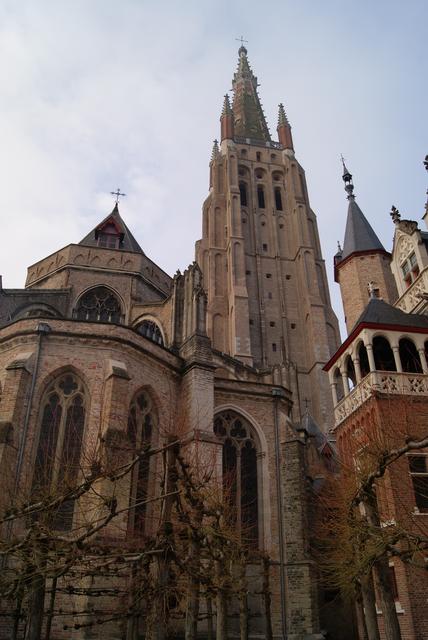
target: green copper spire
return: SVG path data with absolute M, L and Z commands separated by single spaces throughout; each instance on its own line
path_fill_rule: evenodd
M 257 92 L 258 82 L 249 65 L 247 57 L 247 50 L 243 45 L 239 49 L 239 60 L 237 70 L 232 81 L 234 96 L 233 103 L 234 125 L 235 123 L 234 132 L 235 136 L 270 142 L 271 139 L 269 131 Z

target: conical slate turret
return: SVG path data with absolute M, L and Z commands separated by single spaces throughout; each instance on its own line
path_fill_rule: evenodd
M 348 171 L 342 159 L 343 167 L 343 173 L 342 178 L 345 184 L 345 189 L 349 202 L 347 220 L 343 245 L 342 260 L 354 253 L 359 252 L 365 252 L 373 250 L 379 250 L 386 251 L 375 232 L 358 205 L 355 200 L 354 187 L 352 180 L 352 174 Z
M 272 141 L 257 91 L 258 83 L 249 65 L 247 57 L 247 49 L 242 45 L 239 50 L 239 58 L 238 67 L 232 82 L 234 94 L 233 107 L 235 130 L 234 132 L 236 136 L 268 142 Z

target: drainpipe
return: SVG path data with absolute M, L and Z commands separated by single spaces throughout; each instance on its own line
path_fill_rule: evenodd
M 46 323 L 41 322 L 37 325 L 36 330 L 38 337 L 37 347 L 34 367 L 33 370 L 30 391 L 27 406 L 21 438 L 19 443 L 17 464 L 15 474 L 14 493 L 15 495 L 18 489 L 25 448 L 25 444 L 27 436 L 34 392 L 39 368 L 40 357 L 42 348 L 42 338 L 51 332 L 51 327 Z
M 285 640 L 286 638 L 286 578 L 285 555 L 284 520 L 283 513 L 283 496 L 281 480 L 280 453 L 279 421 L 278 414 L 278 399 L 286 397 L 284 393 L 280 388 L 274 388 L 271 393 L 274 398 L 274 425 L 275 447 L 275 461 L 276 481 L 277 503 L 277 511 L 279 542 L 280 568 L 280 593 L 281 609 L 282 637 Z

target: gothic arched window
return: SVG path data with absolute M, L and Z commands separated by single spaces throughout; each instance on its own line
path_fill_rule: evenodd
M 244 418 L 234 411 L 227 411 L 216 416 L 214 423 L 214 432 L 223 445 L 222 463 L 224 491 L 231 508 L 231 519 L 240 534 L 242 541 L 253 547 L 258 546 L 258 485 L 257 462 L 257 449 L 253 431 L 249 423 Z
M 138 333 L 149 339 L 154 342 L 162 346 L 164 345 L 163 337 L 160 329 L 158 325 L 154 321 L 148 320 L 144 320 L 137 328 Z
M 240 197 L 240 202 L 242 206 L 247 206 L 248 202 L 247 195 L 247 187 L 245 182 L 241 182 L 239 183 Z
M 257 192 L 258 204 L 259 208 L 265 208 L 265 197 L 264 190 L 263 186 L 259 185 L 257 188 Z
M 66 373 L 55 380 L 49 387 L 42 402 L 42 411 L 40 419 L 39 441 L 36 455 L 33 484 L 33 488 L 39 495 L 44 493 L 58 497 L 76 487 L 79 481 L 81 449 L 85 422 L 85 393 L 81 382 L 73 373 Z M 64 530 L 70 530 L 72 525 L 75 501 L 70 500 L 62 504 L 53 515 L 53 527 Z
M 130 406 L 127 431 L 129 440 L 133 453 L 143 453 L 149 449 L 151 445 L 153 437 L 153 432 L 155 421 L 154 416 L 153 405 L 150 397 L 146 392 L 142 391 L 136 395 Z M 143 455 L 132 470 L 130 496 L 129 527 L 136 533 L 144 533 L 146 517 L 146 502 L 149 491 L 150 469 L 150 457 Z
M 101 286 L 88 290 L 79 300 L 75 312 L 75 317 L 79 320 L 86 320 L 96 322 L 105 322 L 120 323 L 122 315 L 121 310 L 121 306 L 117 298 L 111 290 L 106 287 Z

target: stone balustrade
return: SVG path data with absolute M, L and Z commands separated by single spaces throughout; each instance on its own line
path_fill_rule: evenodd
M 419 311 L 418 307 L 424 304 L 424 295 L 428 290 L 428 268 L 425 268 L 397 301 L 396 306 L 403 311 L 410 313 L 415 313 Z
M 335 408 L 335 425 L 338 425 L 369 398 L 374 391 L 397 395 L 428 395 L 428 375 L 415 373 L 404 373 L 381 371 L 374 371 L 365 376 L 359 384 L 354 387 L 351 392 L 338 402 Z

